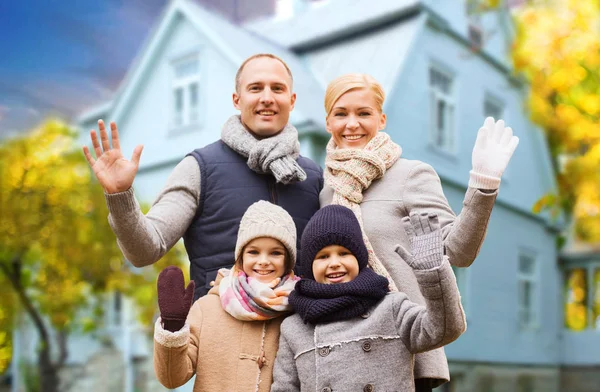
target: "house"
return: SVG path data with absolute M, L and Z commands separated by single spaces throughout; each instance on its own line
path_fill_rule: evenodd
M 580 333 L 565 329 L 563 305 L 565 263 L 559 263 L 555 243 L 561 227 L 546 216 L 530 212 L 535 200 L 556 187 L 544 136 L 529 120 L 523 106 L 527 86 L 513 75 L 505 54 L 513 31 L 506 11 L 472 14 L 467 0 L 329 0 L 296 6 L 293 17 L 256 20 L 242 27 L 234 26 L 188 0 L 171 0 L 112 100 L 81 115 L 78 121 L 84 142 L 99 118 L 118 122 L 124 154 L 129 155 L 137 143 L 146 145 L 134 186 L 139 199 L 150 202 L 160 189 L 174 166 L 191 150 L 219 139 L 221 125 L 234 112 L 231 101 L 236 69 L 245 58 L 259 52 L 271 52 L 285 59 L 293 72 L 298 99 L 290 120 L 299 130 L 303 154 L 322 164 L 327 136 L 324 123 L 323 97 L 327 81 L 347 72 L 368 72 L 381 82 L 388 96 L 384 108 L 388 118 L 387 132 L 403 147 L 403 156 L 431 163 L 440 176 L 447 198 L 455 211 L 460 212 L 471 166 L 471 152 L 478 129 L 486 116 L 505 119 L 521 140 L 505 175 L 481 253 L 471 268 L 455 270 L 468 320 L 468 332 L 446 348 L 453 381 L 439 388 L 446 391 L 590 391 L 579 379 L 587 377 L 600 386 L 600 375 L 587 370 L 600 368 L 600 337 L 591 327 Z M 124 361 L 131 370 L 132 355 L 128 350 Z M 134 355 L 137 362 L 144 361 L 144 351 Z M 189 384 L 179 390 L 192 390 Z

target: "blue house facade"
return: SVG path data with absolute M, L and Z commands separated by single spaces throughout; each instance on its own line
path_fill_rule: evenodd
M 560 259 L 555 244 L 561 228 L 546 216 L 533 214 L 530 209 L 537 199 L 556 187 L 544 135 L 529 120 L 523 104 L 527 86 L 513 76 L 506 54 L 512 32 L 508 11 L 470 14 L 467 0 L 328 0 L 296 7 L 293 17 L 258 20 L 242 27 L 232 25 L 188 0 L 170 1 L 112 101 L 81 115 L 77 124 L 82 130 L 82 143 L 99 118 L 118 122 L 125 156 L 138 144 L 145 145 L 139 172 L 134 185 L 138 199 L 151 203 L 171 171 L 187 152 L 219 139 L 222 124 L 234 111 L 231 99 L 237 67 L 247 56 L 268 51 L 282 57 L 290 66 L 298 99 L 290 121 L 299 129 L 303 154 L 322 164 L 328 135 L 325 131 L 323 101 L 327 81 L 347 72 L 366 72 L 380 81 L 388 95 L 384 107 L 388 120 L 386 132 L 403 147 L 403 156 L 431 163 L 441 177 L 447 199 L 456 213 L 460 212 L 471 168 L 471 153 L 479 126 L 487 116 L 505 119 L 521 141 L 506 172 L 480 255 L 470 268 L 455 270 L 468 320 L 468 332 L 446 348 L 453 380 L 439 389 L 447 391 L 600 391 L 600 342 L 598 312 L 587 311 L 585 327 L 570 328 L 565 311 L 568 303 L 587 304 L 600 293 L 600 260 L 590 265 L 590 256 L 563 255 Z M 579 300 L 574 282 L 584 269 L 585 299 Z M 189 384 L 180 390 L 192 390 Z

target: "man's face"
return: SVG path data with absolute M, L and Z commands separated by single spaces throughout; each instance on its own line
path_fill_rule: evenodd
M 280 132 L 288 122 L 290 113 L 293 109 L 297 94 L 291 92 L 291 79 L 285 67 L 280 61 L 267 57 L 260 57 L 247 62 L 240 75 L 239 90 L 233 94 L 233 102 L 236 109 L 240 110 L 242 123 L 253 133 L 260 138 L 270 137 Z

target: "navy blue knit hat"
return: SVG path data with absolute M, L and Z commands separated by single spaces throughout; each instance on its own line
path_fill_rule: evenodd
M 314 279 L 312 271 L 312 264 L 317 253 L 324 248 L 331 245 L 339 245 L 345 247 L 356 257 L 360 271 L 368 265 L 368 252 L 364 242 L 359 222 L 353 212 L 349 208 L 339 205 L 329 205 L 317 211 L 307 224 L 302 235 L 301 244 L 300 272 L 307 278 Z

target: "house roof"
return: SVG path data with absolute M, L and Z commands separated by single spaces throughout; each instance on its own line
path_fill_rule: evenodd
M 295 124 L 300 124 L 311 122 L 324 128 L 324 111 L 322 101 L 311 99 L 315 97 L 324 97 L 324 90 L 297 54 L 287 49 L 269 41 L 262 36 L 240 27 L 231 24 L 217 15 L 188 0 L 180 0 L 183 8 L 189 10 L 188 16 L 198 26 L 204 26 L 216 35 L 213 39 L 218 39 L 219 45 L 223 47 L 227 46 L 231 54 L 230 58 L 237 66 L 245 59 L 257 53 L 271 53 L 280 57 L 287 63 L 291 70 L 294 78 L 294 90 L 298 96 L 291 120 Z
M 233 25 L 224 19 L 189 0 L 173 0 L 163 14 L 159 23 L 147 43 L 141 51 L 138 59 L 134 63 L 118 90 L 112 103 L 103 103 L 102 108 L 112 107 L 114 111 L 112 117 L 118 120 L 120 114 L 129 103 L 147 68 L 151 66 L 160 42 L 165 39 L 170 25 L 175 22 L 178 16 L 182 15 L 208 39 L 214 43 L 216 49 L 222 52 L 236 67 L 246 58 L 257 53 L 272 53 L 282 58 L 288 65 L 293 73 L 294 81 L 294 89 L 298 97 L 294 110 L 291 115 L 290 121 L 294 124 L 304 126 L 312 124 L 318 128 L 324 129 L 324 109 L 321 101 L 312 97 L 324 97 L 324 91 L 313 75 L 306 67 L 298 56 L 291 51 L 267 40 L 262 36 Z M 98 110 L 92 110 L 80 115 L 80 122 L 88 118 Z
M 264 19 L 250 22 L 244 26 L 249 30 L 269 38 L 284 47 L 297 50 L 318 45 L 350 35 L 356 34 L 420 11 L 421 0 L 398 0 L 394 1 L 364 0 L 345 0 L 343 1 L 332 1 L 320 6 L 310 6 L 288 19 L 281 20 L 275 19 Z

